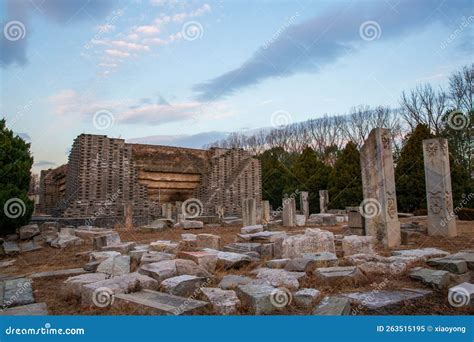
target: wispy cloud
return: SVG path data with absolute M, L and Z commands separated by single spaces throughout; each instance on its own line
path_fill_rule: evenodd
M 380 32 L 376 32 L 378 41 L 388 41 L 412 34 L 424 29 L 435 22 L 440 22 L 446 25 L 452 26 L 453 22 L 458 21 L 463 17 L 473 12 L 472 3 L 468 0 L 460 0 L 449 2 L 438 0 L 422 0 L 416 1 L 403 0 L 393 3 L 386 1 L 374 1 L 355 3 L 341 3 L 326 12 L 300 23 L 288 26 L 273 39 L 270 44 L 264 44 L 249 58 L 238 67 L 205 82 L 197 84 L 193 87 L 198 100 L 211 101 L 232 94 L 236 91 L 252 85 L 258 84 L 270 78 L 287 77 L 300 72 L 316 72 L 328 65 L 337 61 L 349 53 L 362 49 L 376 42 L 361 36 L 360 30 L 363 24 L 369 22 L 375 22 L 378 26 Z

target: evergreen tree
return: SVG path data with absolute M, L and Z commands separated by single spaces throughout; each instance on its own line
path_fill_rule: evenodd
M 30 184 L 31 170 L 33 159 L 30 153 L 30 144 L 19 137 L 14 135 L 12 131 L 7 129 L 5 119 L 0 120 L 0 215 L 0 234 L 5 234 L 14 232 L 17 227 L 27 224 L 30 220 L 33 209 L 33 203 L 27 196 Z
M 363 198 L 362 191 L 362 186 L 360 160 L 360 154 L 356 145 L 352 142 L 348 142 L 344 149 L 339 155 L 329 178 L 329 190 L 330 208 L 337 209 L 343 209 L 348 206 L 359 206 Z
M 395 172 L 396 190 L 397 194 L 398 210 L 402 212 L 413 212 L 417 209 L 426 209 L 426 193 L 423 150 L 423 140 L 432 138 L 429 128 L 423 124 L 418 124 L 414 130 L 407 136 L 401 151 L 396 165 Z

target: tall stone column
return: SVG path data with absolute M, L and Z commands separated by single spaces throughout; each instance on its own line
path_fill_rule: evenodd
M 425 173 L 428 219 L 428 235 L 437 235 L 449 237 L 457 236 L 456 224 L 453 213 L 453 205 L 448 144 L 447 139 L 441 138 L 423 140 L 424 167 Z
M 283 210 L 282 219 L 283 226 L 290 227 L 292 227 L 296 225 L 296 203 L 294 197 L 285 197 L 282 202 L 283 206 Z
M 309 193 L 305 191 L 302 191 L 300 194 L 300 209 L 303 216 L 304 214 L 307 219 L 309 216 L 309 203 L 308 199 L 309 197 Z
M 262 212 L 262 221 L 265 225 L 266 224 L 270 221 L 270 204 L 268 200 L 265 200 L 261 202 Z
M 400 223 L 398 219 L 393 160 L 391 144 L 391 134 L 388 129 L 380 128 L 376 128 L 371 131 L 361 150 L 360 157 L 361 162 L 363 193 L 364 199 L 360 207 L 361 214 L 365 219 L 365 231 L 366 235 L 373 236 L 387 247 L 392 248 L 399 246 L 401 242 Z
M 255 198 L 247 198 L 249 199 L 244 199 L 242 205 L 242 211 L 243 227 L 247 226 L 256 225 L 257 223 L 257 213 L 256 202 Z
M 328 209 L 329 199 L 329 195 L 328 190 L 319 190 L 320 208 L 320 213 L 326 213 Z

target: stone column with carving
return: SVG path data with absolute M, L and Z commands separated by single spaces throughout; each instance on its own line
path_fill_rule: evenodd
M 244 199 L 242 205 L 242 214 L 243 226 L 249 226 L 256 225 L 257 223 L 257 213 L 256 202 L 255 198 L 247 198 L 249 199 Z
M 398 247 L 401 242 L 400 224 L 398 217 L 395 182 L 392 149 L 392 140 L 390 130 L 382 128 L 376 128 L 371 131 L 360 152 L 363 192 L 364 199 L 360 207 L 360 211 L 365 220 L 365 234 L 374 237 L 388 248 Z
M 262 223 L 267 225 L 270 220 L 270 204 L 268 200 L 264 200 L 261 202 L 262 210 Z
M 282 220 L 283 226 L 290 227 L 292 227 L 296 225 L 296 205 L 295 198 L 293 197 L 288 197 L 286 195 L 282 202 L 283 208 Z
M 304 217 L 308 218 L 309 216 L 309 203 L 308 199 L 309 197 L 309 193 L 305 191 L 302 191 L 300 194 L 300 206 L 301 214 L 306 216 Z
M 456 221 L 454 220 L 449 155 L 448 146 L 448 141 L 443 138 L 429 139 L 423 141 L 424 164 L 427 202 L 428 220 L 428 234 L 450 237 L 457 237 Z
M 320 209 L 320 213 L 327 213 L 329 201 L 329 195 L 328 190 L 319 190 Z

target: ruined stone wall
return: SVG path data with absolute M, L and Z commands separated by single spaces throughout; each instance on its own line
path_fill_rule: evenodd
M 199 198 L 204 205 L 204 214 L 215 214 L 215 206 L 224 206 L 226 215 L 232 214 L 240 215 L 243 198 L 256 198 L 259 204 L 261 200 L 261 173 L 260 162 L 244 150 L 234 149 L 230 150 L 220 149 L 203 150 L 173 147 L 125 143 L 124 139 L 114 139 L 101 135 L 90 135 L 82 134 L 75 139 L 69 157 L 62 198 L 48 199 L 44 196 L 40 196 L 40 203 L 49 203 L 46 213 L 69 218 L 92 218 L 107 217 L 122 221 L 126 204 L 132 204 L 134 220 L 141 218 L 140 223 L 159 216 L 161 204 L 185 200 L 191 198 Z
M 56 206 L 58 202 L 62 201 L 65 195 L 66 185 L 66 176 L 68 168 L 67 163 L 55 169 L 42 170 L 40 177 L 40 186 L 39 191 L 40 201 L 36 209 L 37 213 L 50 213 Z

